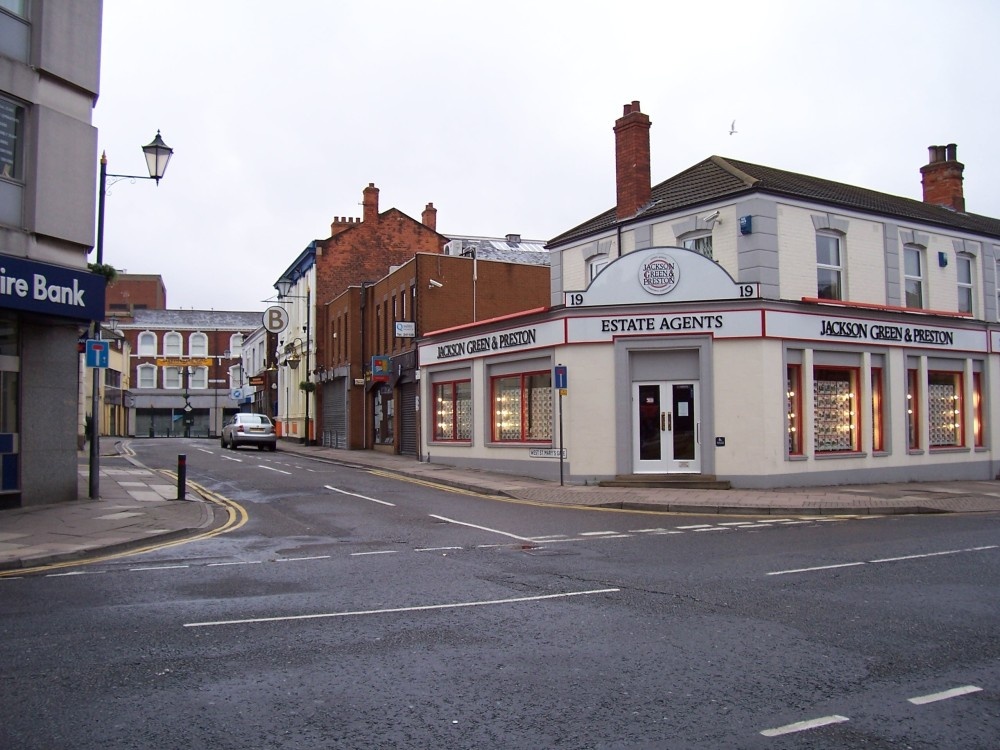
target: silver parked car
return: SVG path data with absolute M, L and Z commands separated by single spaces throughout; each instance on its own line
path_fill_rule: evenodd
M 270 418 L 264 414 L 244 413 L 237 413 L 223 428 L 221 438 L 221 446 L 224 448 L 228 447 L 235 450 L 242 445 L 254 445 L 260 450 L 267 449 L 271 451 L 276 451 L 276 436 L 274 426 Z

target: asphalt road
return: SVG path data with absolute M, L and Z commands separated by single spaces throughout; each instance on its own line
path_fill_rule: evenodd
M 824 748 L 995 748 L 1000 734 L 1000 641 L 997 637 L 1000 582 L 1000 515 L 974 515 L 828 519 L 711 517 L 557 508 L 489 499 L 285 454 L 224 451 L 205 442 L 160 441 L 133 443 L 145 465 L 169 467 L 186 451 L 190 479 L 243 505 L 250 521 L 232 534 L 118 560 L 0 582 L 0 748 Z

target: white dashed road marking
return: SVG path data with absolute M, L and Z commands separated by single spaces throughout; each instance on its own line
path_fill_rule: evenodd
M 932 694 L 910 698 L 908 700 L 911 704 L 921 705 L 953 698 L 973 693 L 982 691 L 981 687 L 969 685 Z
M 765 736 L 772 737 L 804 731 L 830 725 L 849 721 L 848 717 L 837 715 L 833 715 L 810 720 L 802 721 L 780 727 L 764 730 L 759 733 Z
M 390 507 L 395 507 L 395 504 L 390 502 L 381 500 L 367 496 L 343 490 L 328 485 L 324 485 L 324 488 L 334 492 L 367 500 Z

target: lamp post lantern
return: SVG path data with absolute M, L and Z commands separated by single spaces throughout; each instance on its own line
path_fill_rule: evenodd
M 162 179 L 173 152 L 172 148 L 163 143 L 159 129 L 153 141 L 142 148 L 147 162 L 149 176 L 137 175 L 108 174 L 106 152 L 102 152 L 100 161 L 96 249 L 96 265 L 103 266 L 103 257 L 105 206 L 108 178 L 112 177 L 116 181 L 123 179 L 152 179 L 157 183 Z M 100 459 L 99 449 L 100 425 L 100 392 L 99 379 L 102 375 L 99 367 L 94 367 L 92 372 L 91 425 L 89 464 L 89 498 L 99 499 L 99 481 Z M 95 321 L 92 325 L 95 340 L 101 340 L 101 321 Z

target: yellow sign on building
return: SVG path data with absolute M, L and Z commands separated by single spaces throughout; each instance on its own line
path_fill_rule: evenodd
M 210 366 L 212 363 L 212 358 L 156 358 L 156 365 L 162 367 L 176 367 L 199 366 Z

